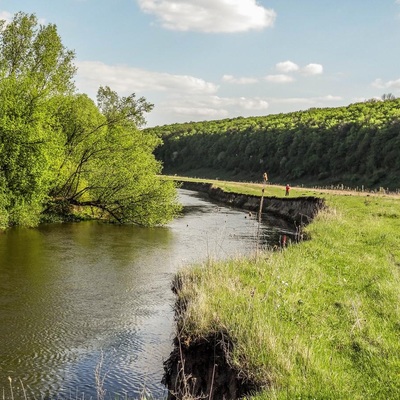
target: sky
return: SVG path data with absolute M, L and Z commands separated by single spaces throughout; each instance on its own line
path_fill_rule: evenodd
M 0 19 L 10 20 L 16 12 L 34 13 L 42 24 L 54 23 L 65 47 L 75 51 L 77 71 L 75 81 L 78 93 L 85 93 L 95 100 L 99 86 L 108 86 L 122 97 L 133 93 L 153 104 L 155 108 L 146 115 L 147 127 L 175 123 L 267 115 L 308 109 L 314 107 L 338 107 L 388 94 L 400 97 L 400 0 L 0 0 Z

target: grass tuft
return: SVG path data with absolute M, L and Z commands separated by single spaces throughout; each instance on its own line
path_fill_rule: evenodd
M 235 259 L 200 266 L 180 272 L 181 289 L 178 294 L 187 311 L 181 316 L 179 329 L 187 341 L 221 331 L 227 332 L 235 343 L 232 359 L 234 366 L 256 381 L 263 390 L 252 399 L 400 399 L 400 307 L 400 219 L 392 216 L 400 214 L 400 199 L 395 197 L 377 196 L 347 196 L 324 193 L 328 207 L 305 230 L 312 239 L 289 247 L 282 252 L 261 253 L 259 257 Z M 240 186 L 235 184 L 235 192 L 239 192 Z

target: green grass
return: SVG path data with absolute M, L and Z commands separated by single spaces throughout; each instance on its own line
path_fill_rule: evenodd
M 181 323 L 182 334 L 189 340 L 223 330 L 227 332 L 235 343 L 232 359 L 235 366 L 260 384 L 264 389 L 252 399 L 400 399 L 400 197 L 378 196 L 357 196 L 323 193 L 329 208 L 321 212 L 306 230 L 312 239 L 289 247 L 282 252 L 266 253 L 253 257 L 213 263 L 188 269 L 182 272 L 183 288 L 179 294 L 189 305 Z M 217 182 L 224 189 L 238 192 L 261 191 L 259 186 Z M 284 195 L 283 187 L 267 186 L 266 195 Z M 291 195 L 322 195 L 318 192 L 294 188 Z

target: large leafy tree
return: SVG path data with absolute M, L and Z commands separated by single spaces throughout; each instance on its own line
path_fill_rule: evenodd
M 54 25 L 39 26 L 36 16 L 18 12 L 9 24 L 0 20 L 0 190 L 1 194 L 0 199 L 1 226 L 13 224 L 36 225 L 44 204 L 48 195 L 60 150 L 58 139 L 52 127 L 52 112 L 49 101 L 55 95 L 65 94 L 73 90 L 72 78 L 76 69 L 72 63 L 74 53 L 65 49 Z
M 98 89 L 98 106 L 85 95 L 75 93 L 73 81 L 75 70 L 73 63 L 74 53 L 63 46 L 55 25 L 39 25 L 36 16 L 18 12 L 9 24 L 0 20 L 0 229 L 15 224 L 33 226 L 38 223 L 43 212 L 55 211 L 70 212 L 74 206 L 89 206 L 97 210 L 97 214 L 122 223 L 135 223 L 143 225 L 163 224 L 172 218 L 179 210 L 174 183 L 158 179 L 162 166 L 155 159 L 152 153 L 161 140 L 154 134 L 148 134 L 139 128 L 145 123 L 144 115 L 154 107 L 143 98 L 136 99 L 135 95 L 120 97 L 108 87 Z
M 151 110 L 152 106 L 144 98 L 136 99 L 134 95 L 122 98 L 108 87 L 101 87 L 98 92 L 98 107 L 85 95 L 75 95 L 65 99 L 60 105 L 58 115 L 65 142 L 63 159 L 60 165 L 57 183 L 52 190 L 52 196 L 55 201 L 67 206 L 90 206 L 108 218 L 121 223 L 134 223 L 142 225 L 162 224 L 171 219 L 179 209 L 176 199 L 176 191 L 173 182 L 160 180 L 158 175 L 161 171 L 161 164 L 154 158 L 153 150 L 162 141 L 156 136 L 138 129 L 144 122 L 143 113 Z

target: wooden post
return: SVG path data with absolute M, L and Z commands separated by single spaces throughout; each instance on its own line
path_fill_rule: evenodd
M 260 227 L 262 219 L 262 212 L 264 196 L 266 182 L 268 181 L 268 177 L 266 171 L 263 175 L 263 182 L 262 193 L 260 201 L 260 205 L 258 215 L 258 219 L 257 236 L 256 241 L 257 239 L 256 247 L 257 251 L 256 252 L 258 257 L 259 249 L 259 245 Z

